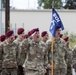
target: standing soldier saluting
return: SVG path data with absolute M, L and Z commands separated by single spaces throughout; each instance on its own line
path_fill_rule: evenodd
M 60 38 L 60 30 L 61 32 L 60 27 L 56 27 L 56 35 L 54 41 L 54 50 L 53 54 L 54 68 L 54 75 L 66 75 L 67 71 L 67 66 L 66 62 L 68 53 L 67 52 L 64 40 Z M 52 61 L 52 57 L 51 46 L 51 42 L 48 42 L 49 55 L 49 59 L 50 65 Z M 52 70 L 52 65 L 51 68 Z
M 14 40 L 14 34 L 13 30 L 8 30 L 6 34 L 6 38 L 7 38 L 5 41 L 0 44 L 0 55 L 1 59 L 0 60 L 2 61 L 1 64 L 2 71 L 2 75 L 17 75 L 17 67 L 18 69 L 17 62 L 17 55 L 18 53 L 17 48 L 18 46 L 13 42 Z
M 25 68 L 24 66 L 25 70 L 25 75 L 44 75 L 44 74 L 46 71 L 47 66 L 48 62 L 48 61 L 47 57 L 48 59 L 47 54 L 48 53 L 44 45 L 44 43 L 43 45 L 41 41 L 40 40 L 40 36 L 39 29 L 37 28 L 34 29 L 29 32 L 29 35 L 33 35 L 33 38 L 30 43 L 28 40 L 29 39 L 25 39 L 20 46 L 20 47 L 22 50 L 23 51 L 27 52 L 26 53 L 26 59 L 24 65 L 25 63 Z M 45 57 L 45 59 L 44 59 L 44 55 Z M 46 60 L 47 61 L 43 61 L 45 60 Z M 22 54 L 21 53 L 21 55 L 22 55 Z M 44 65 L 44 63 L 45 63 L 45 64 Z

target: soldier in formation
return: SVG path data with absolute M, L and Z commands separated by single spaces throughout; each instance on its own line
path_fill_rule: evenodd
M 76 75 L 76 44 L 73 49 L 72 56 L 72 75 Z
M 47 42 L 48 38 L 48 34 L 47 31 L 43 31 L 41 34 L 42 39 L 40 39 L 40 33 L 38 28 L 33 29 L 29 31 L 27 37 L 24 33 L 24 29 L 22 28 L 18 28 L 17 33 L 18 35 L 17 39 L 14 39 L 14 32 L 11 30 L 10 30 L 5 34 L 7 35 L 1 35 L 0 38 L 0 74 L 3 75 L 25 75 L 23 74 L 28 75 L 50 75 L 51 73 L 50 74 L 52 67 L 51 63 L 52 59 L 52 55 L 51 48 L 52 45 L 50 41 Z M 72 53 L 72 51 L 69 47 L 69 39 L 67 37 L 63 39 L 62 36 L 60 36 L 61 33 L 59 32 L 61 31 L 60 27 L 57 27 L 56 30 L 56 35 L 54 41 L 54 55 L 53 53 L 54 60 L 53 58 L 54 62 L 54 75 L 72 75 L 71 67 L 72 68 L 76 71 L 76 61 L 75 63 L 76 59 L 75 57 L 76 55 L 76 48 L 75 46 Z M 32 39 L 29 38 L 32 37 Z M 50 69 L 50 71 L 47 70 Z
M 17 40 L 13 41 L 19 46 L 20 44 L 24 39 L 24 29 L 22 28 L 18 28 L 17 33 L 18 34 L 18 38 L 15 39 Z M 18 54 L 19 52 L 18 57 L 18 75 L 24 75 L 23 69 L 22 65 L 24 65 L 20 62 L 22 61 L 22 62 L 24 61 L 22 60 L 21 59 L 19 51 L 20 53 L 19 49 L 20 50 L 18 46 Z
M 66 45 L 66 49 L 68 52 L 68 57 L 67 55 L 68 59 L 66 60 L 67 66 L 67 74 L 65 75 L 72 75 L 72 51 L 69 46 L 69 37 L 65 37 L 64 40 Z
M 18 67 L 17 62 L 17 55 L 18 53 L 17 48 L 18 46 L 13 42 L 14 40 L 14 34 L 13 30 L 9 30 L 8 32 L 7 30 L 6 36 L 6 40 L 0 44 L 0 63 L 1 63 L 0 67 L 2 70 L 2 74 L 0 75 L 17 75 L 17 71 Z
M 25 67 L 25 75 L 44 75 L 45 74 L 48 62 L 48 56 L 47 58 L 48 52 L 49 51 L 47 51 L 45 46 L 40 40 L 40 36 L 39 29 L 37 28 L 32 30 L 30 30 L 32 31 L 28 33 L 31 35 L 34 35 L 32 36 L 33 38 L 30 43 L 28 39 L 26 39 L 21 43 L 20 48 L 21 50 L 22 48 L 22 51 L 26 52 L 26 59 L 24 65 L 25 63 L 24 69 Z M 21 53 L 21 55 L 22 55 L 22 54 Z
M 44 44 L 46 48 L 48 47 L 47 42 L 49 38 L 49 36 L 47 31 L 43 31 L 41 34 L 42 40 L 43 45 Z M 46 71 L 45 75 L 49 75 L 49 68 L 47 68 Z M 48 56 L 47 55 L 47 57 L 48 57 Z M 49 63 L 49 62 L 48 61 L 48 63 Z
M 68 53 L 66 49 L 65 42 L 64 40 L 60 38 L 60 34 L 62 33 L 60 33 L 61 31 L 60 27 L 57 27 L 56 30 L 56 35 L 54 41 L 54 48 L 53 55 L 53 60 L 52 58 L 51 46 L 52 44 L 49 40 L 48 44 L 49 54 L 49 60 L 50 64 L 52 64 L 51 61 L 52 63 L 52 59 L 54 62 L 54 75 L 66 75 L 67 71 L 67 63 L 66 62 Z M 51 70 L 53 66 L 51 65 Z

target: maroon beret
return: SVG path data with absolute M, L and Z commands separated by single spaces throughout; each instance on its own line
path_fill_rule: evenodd
M 24 38 L 28 38 L 29 37 L 27 33 L 25 36 L 24 34 Z
M 47 34 L 48 34 L 47 31 L 43 31 L 41 34 L 42 38 L 43 37 Z
M 39 28 L 35 28 L 35 32 L 39 31 Z
M 0 40 L 1 42 L 5 41 L 6 37 L 5 35 L 1 35 Z
M 15 35 L 15 39 L 17 39 L 17 37 L 19 36 Z
M 62 38 L 63 34 L 60 34 L 60 38 Z
M 28 36 L 30 36 L 34 33 L 35 29 L 33 29 L 28 32 Z
M 65 40 L 63 41 L 67 42 L 69 39 L 69 37 L 67 37 L 63 39 Z
M 32 29 L 32 30 L 28 32 L 28 36 L 31 36 L 34 32 L 38 32 L 39 30 L 39 28 L 34 28 L 36 29 Z
M 19 28 L 17 31 L 18 36 L 19 35 L 23 33 L 24 31 L 24 29 L 23 28 Z
M 6 36 L 7 38 L 11 36 L 13 33 L 14 35 L 14 31 L 12 30 L 8 30 L 6 34 Z
M 61 28 L 57 26 L 56 29 L 57 30 Z
M 1 41 L 1 35 L 0 37 L 0 43 Z

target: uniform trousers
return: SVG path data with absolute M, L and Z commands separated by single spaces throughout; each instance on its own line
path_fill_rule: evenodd
M 11 68 L 12 69 L 8 68 L 5 68 L 7 69 L 3 68 L 2 71 L 2 75 L 17 75 L 17 71 L 19 70 L 15 69 Z

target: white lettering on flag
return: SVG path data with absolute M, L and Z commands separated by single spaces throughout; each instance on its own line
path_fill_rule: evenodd
M 54 21 L 55 20 L 51 21 L 51 24 L 50 29 L 52 29 L 55 24 L 54 25 Z
M 55 12 L 53 15 L 55 18 L 58 23 L 60 20 L 58 16 L 57 16 Z

